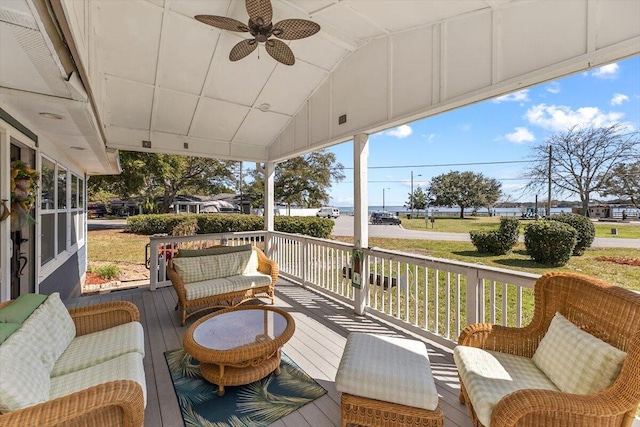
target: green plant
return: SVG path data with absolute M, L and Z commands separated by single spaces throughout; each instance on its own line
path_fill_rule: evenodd
M 94 274 L 101 278 L 109 280 L 117 279 L 121 273 L 120 269 L 117 265 L 111 264 L 96 266 L 90 268 L 89 271 Z
M 470 231 L 471 240 L 479 253 L 489 253 L 497 255 L 502 255 L 507 253 L 514 247 L 518 240 L 520 223 L 517 218 L 503 217 L 500 221 L 500 225 L 499 230 L 485 231 Z
M 209 234 L 264 230 L 264 218 L 254 215 L 228 214 L 190 214 L 186 215 L 164 214 L 152 214 L 150 215 L 138 215 L 127 218 L 126 232 L 145 235 L 162 234 L 173 234 L 177 232 L 194 232 L 188 234 Z M 329 238 L 334 223 L 330 219 L 311 217 L 293 217 L 279 216 L 274 218 L 274 230 L 294 234 L 302 234 L 314 237 L 323 238 Z M 192 220 L 196 222 L 194 231 Z M 186 217 L 188 222 L 183 224 Z
M 171 236 L 186 236 L 195 235 L 197 232 L 199 227 L 198 226 L 197 217 L 185 215 L 183 219 L 177 224 L 173 228 L 171 232 Z
M 557 266 L 562 266 L 566 264 L 570 258 L 577 241 L 577 231 L 570 225 L 557 221 L 550 221 L 542 220 L 529 224 L 525 230 L 525 245 L 528 253 L 535 262 Z
M 577 242 L 575 247 L 574 247 L 572 255 L 577 256 L 583 255 L 586 249 L 590 247 L 595 237 L 595 227 L 592 221 L 584 216 L 578 214 L 568 213 L 561 213 L 563 214 L 556 215 L 550 218 L 552 220 L 561 222 L 572 226 L 577 232 Z

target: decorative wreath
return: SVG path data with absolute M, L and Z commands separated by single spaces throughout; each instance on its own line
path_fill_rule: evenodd
M 11 230 L 15 231 L 23 227 L 29 221 L 34 221 L 29 212 L 35 205 L 37 196 L 38 182 L 40 176 L 37 170 L 31 168 L 29 164 L 19 160 L 17 160 L 11 163 L 11 179 L 10 183 L 11 193 L 11 213 L 12 221 Z

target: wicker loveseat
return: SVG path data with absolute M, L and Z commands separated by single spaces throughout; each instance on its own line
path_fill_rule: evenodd
M 181 323 L 184 327 L 186 318 L 200 311 L 218 307 L 230 307 L 263 295 L 274 301 L 274 291 L 279 271 L 277 263 L 267 257 L 259 248 L 249 245 L 240 246 L 221 246 L 195 250 L 180 249 L 177 256 L 170 261 L 167 267 L 167 274 L 178 296 L 178 304 L 181 314 Z
M 67 310 L 57 294 L 47 296 L 33 294 L 23 295 L 14 301 L 0 304 L 0 404 L 0 426 L 116 426 L 139 427 L 143 425 L 146 390 L 143 361 L 144 353 L 144 336 L 137 308 L 130 302 L 112 302 Z
M 569 273 L 550 273 L 541 277 L 535 284 L 535 311 L 531 324 L 522 328 L 511 328 L 488 324 L 477 324 L 467 327 L 460 336 L 454 355 L 461 379 L 461 402 L 466 403 L 475 426 L 631 426 L 640 398 L 640 294 L 581 275 Z

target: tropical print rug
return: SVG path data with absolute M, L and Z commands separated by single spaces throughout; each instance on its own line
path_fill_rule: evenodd
M 263 379 L 244 386 L 227 386 L 225 395 L 220 397 L 216 394 L 218 387 L 201 378 L 198 362 L 182 349 L 164 352 L 181 411 L 185 426 L 220 427 L 253 427 L 266 426 L 325 394 L 325 390 L 283 353 L 281 357 L 281 374 L 277 377 L 272 373 Z

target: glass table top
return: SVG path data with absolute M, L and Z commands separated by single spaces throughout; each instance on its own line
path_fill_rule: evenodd
M 283 333 L 287 325 L 287 319 L 278 312 L 259 308 L 233 311 L 213 316 L 196 327 L 193 333 L 193 338 L 195 342 L 204 347 L 214 350 L 229 350 L 251 344 L 272 340 Z

